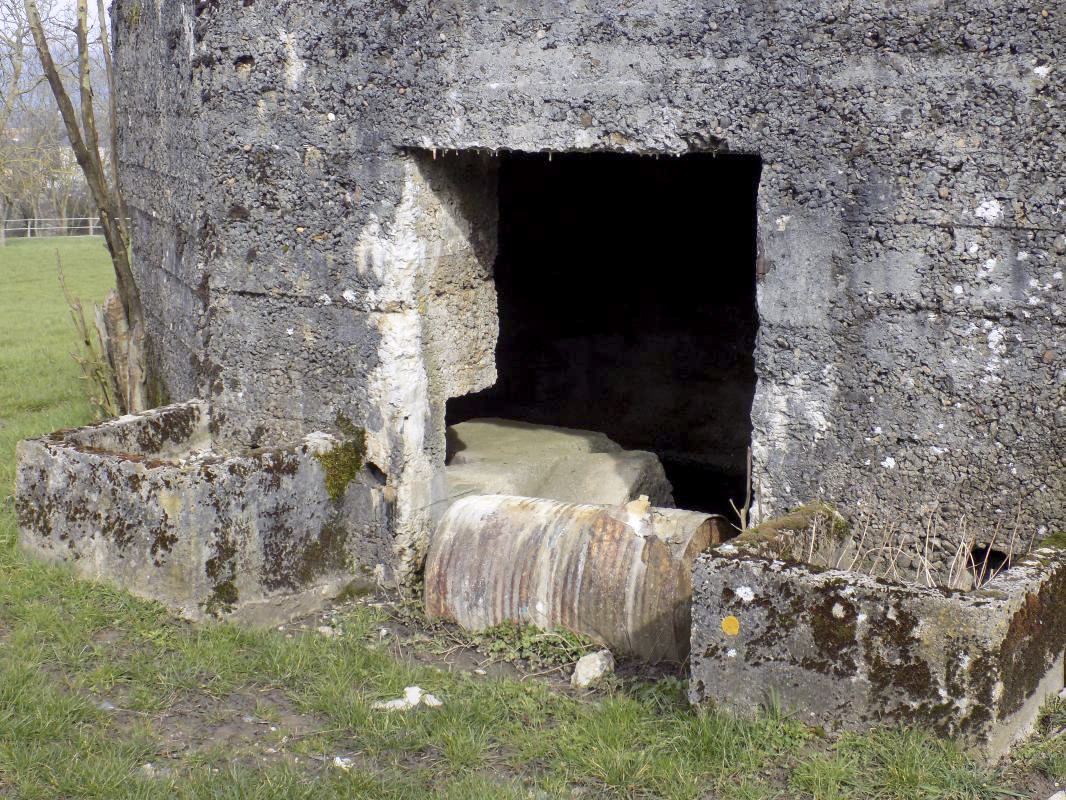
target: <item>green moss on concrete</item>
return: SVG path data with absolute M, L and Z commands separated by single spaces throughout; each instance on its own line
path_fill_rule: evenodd
M 232 612 L 239 598 L 238 590 L 232 580 L 224 580 L 213 587 L 211 596 L 206 605 L 205 610 L 207 614 L 214 616 Z
M 1046 547 L 1058 549 L 1066 549 L 1066 531 L 1055 531 L 1047 536 L 1038 543 L 1038 547 Z
M 338 502 L 343 498 L 348 486 L 363 466 L 366 454 L 366 434 L 364 429 L 356 427 L 349 419 L 343 416 L 337 416 L 337 426 L 343 437 L 342 441 L 330 451 L 314 455 L 322 467 L 325 474 L 324 480 L 326 489 L 332 501 Z

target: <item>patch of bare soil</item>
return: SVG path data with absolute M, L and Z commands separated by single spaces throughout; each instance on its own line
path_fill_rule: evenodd
M 156 712 L 142 712 L 124 708 L 119 697 L 101 701 L 98 706 L 111 714 L 114 723 L 120 731 L 149 730 L 159 744 L 159 760 L 151 766 L 152 770 L 163 773 L 181 762 L 202 757 L 208 760 L 222 759 L 228 762 L 264 763 L 301 760 L 293 752 L 292 747 L 297 740 L 322 730 L 325 726 L 314 717 L 298 712 L 283 691 L 272 688 L 237 692 L 222 698 L 191 692 L 180 692 L 166 709 Z

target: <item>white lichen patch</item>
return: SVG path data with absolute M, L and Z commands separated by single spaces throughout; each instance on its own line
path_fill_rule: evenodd
M 294 35 L 278 28 L 279 38 L 285 50 L 285 57 L 284 74 L 286 87 L 291 90 L 297 88 L 302 81 L 307 68 L 306 63 L 301 59 L 296 51 Z
M 998 220 L 1003 215 L 1003 209 L 1001 204 L 996 198 L 991 198 L 980 203 L 974 212 L 976 217 L 990 224 Z
M 307 434 L 304 438 L 304 443 L 310 453 L 314 455 L 320 455 L 328 453 L 335 448 L 338 442 L 336 438 L 329 433 L 318 431 Z
M 754 599 L 755 594 L 752 588 L 747 586 L 739 586 L 734 591 L 735 595 L 744 603 L 749 603 Z

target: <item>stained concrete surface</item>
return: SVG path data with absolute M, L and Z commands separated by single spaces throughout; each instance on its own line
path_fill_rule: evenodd
M 1059 539 L 1038 547 L 979 588 L 967 591 L 904 582 L 808 562 L 796 542 L 806 531 L 783 524 L 772 533 L 755 529 L 697 557 L 693 571 L 692 634 L 690 700 L 751 716 L 771 697 L 799 721 L 831 730 L 864 730 L 880 724 L 917 725 L 960 740 L 994 759 L 1031 731 L 1044 701 L 1063 689 L 1063 653 L 1066 646 L 1066 556 Z M 841 528 L 828 534 L 837 539 L 850 534 Z
M 397 498 L 388 526 L 396 570 L 413 578 L 447 489 L 443 474 L 446 402 L 492 384 L 499 153 L 613 152 L 660 158 L 727 151 L 761 158 L 758 200 L 756 387 L 751 414 L 757 508 L 772 515 L 819 496 L 847 508 L 863 495 L 917 525 L 922 504 L 935 498 L 988 527 L 1020 505 L 1022 523 L 1045 532 L 1066 528 L 1066 394 L 1066 238 L 1064 226 L 1066 143 L 1061 43 L 1066 7 L 971 0 L 951 4 L 854 2 L 847 5 L 637 0 L 474 6 L 430 2 L 339 4 L 117 0 L 114 7 L 121 171 L 132 219 L 135 267 L 154 344 L 172 400 L 207 399 L 217 445 L 236 449 L 292 442 L 344 415 L 367 432 L 367 449 Z
M 271 624 L 319 607 L 347 586 L 371 591 L 392 581 L 392 551 L 387 536 L 388 499 L 373 469 L 359 458 L 357 448 L 341 433 L 314 432 L 287 446 L 221 454 L 211 449 L 207 403 L 193 401 L 19 443 L 17 450 L 16 503 L 21 548 L 47 560 L 68 563 L 81 577 L 111 582 L 193 620 L 224 616 L 255 624 Z

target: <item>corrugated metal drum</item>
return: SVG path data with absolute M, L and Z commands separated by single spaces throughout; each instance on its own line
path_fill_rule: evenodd
M 639 502 L 622 507 L 571 504 L 546 499 L 484 494 L 458 500 L 441 518 L 429 551 L 425 574 L 427 612 L 430 617 L 451 619 L 469 630 L 479 630 L 508 621 L 549 628 L 557 625 L 588 636 L 620 654 L 634 655 L 649 661 L 683 661 L 689 648 L 692 559 L 720 539 L 728 527 L 724 518 L 691 511 L 643 507 Z

